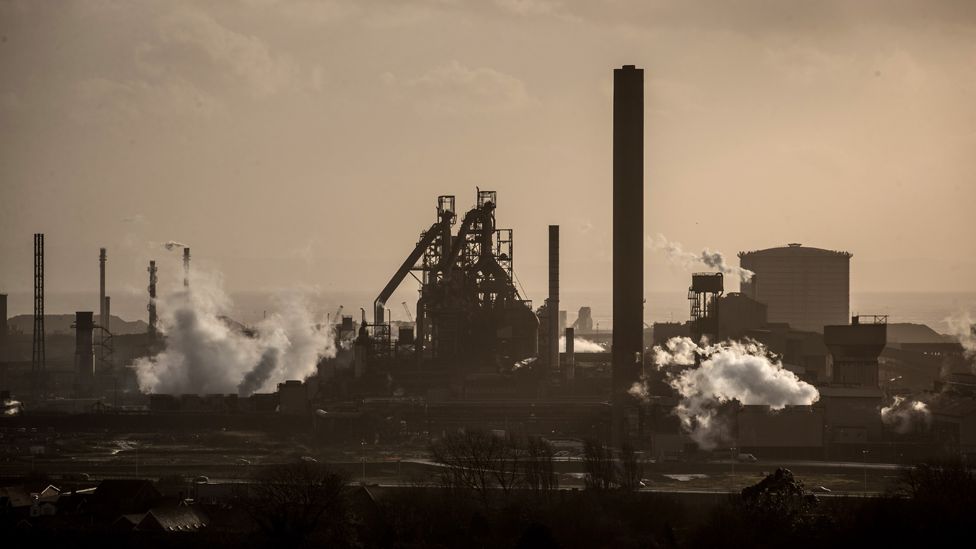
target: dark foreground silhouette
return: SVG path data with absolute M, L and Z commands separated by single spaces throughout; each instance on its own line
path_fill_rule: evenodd
M 249 547 L 521 547 L 705 547 L 944 546 L 967 536 L 976 517 L 976 478 L 972 467 L 959 461 L 929 461 L 901 471 L 900 492 L 874 498 L 814 496 L 789 470 L 779 469 L 739 494 L 668 494 L 637 491 L 624 477 L 614 477 L 613 468 L 596 449 L 589 449 L 590 475 L 601 476 L 601 469 L 614 478 L 590 479 L 585 490 L 562 490 L 543 479 L 547 471 L 534 459 L 528 470 L 535 474 L 531 484 L 511 480 L 522 477 L 518 470 L 497 472 L 485 467 L 473 472 L 470 462 L 446 454 L 473 451 L 470 445 L 491 440 L 467 440 L 469 447 L 441 448 L 445 479 L 426 479 L 439 485 L 390 488 L 350 486 L 343 476 L 318 463 L 303 462 L 266 468 L 244 485 L 219 498 L 197 499 L 163 497 L 151 482 L 138 480 L 103 481 L 96 490 L 60 496 L 51 506 L 39 500 L 25 507 L 13 485 L 0 490 L 0 523 L 6 547 L 34 546 L 43 547 L 209 547 L 221 545 Z M 43 477 L 20 480 L 29 491 L 45 484 Z M 492 447 L 493 455 L 507 450 Z

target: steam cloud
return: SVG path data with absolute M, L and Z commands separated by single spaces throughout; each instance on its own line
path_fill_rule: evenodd
M 166 337 L 166 347 L 155 356 L 137 359 L 131 366 L 136 372 L 141 391 L 180 394 L 237 393 L 242 396 L 273 389 L 277 383 L 290 379 L 304 379 L 313 373 L 319 360 L 325 357 L 334 357 L 336 350 L 329 329 L 318 326 L 300 296 L 294 295 L 281 299 L 278 312 L 270 315 L 256 326 L 253 334 L 247 333 L 221 318 L 231 305 L 217 277 L 194 273 L 192 291 L 181 290 L 158 298 L 159 329 Z
M 927 406 L 924 402 L 904 398 L 906 397 L 895 395 L 891 405 L 881 409 L 881 417 L 884 424 L 892 428 L 896 433 L 905 434 L 922 427 L 930 425 L 932 420 L 931 413 Z
M 744 281 L 750 280 L 754 275 L 753 271 L 729 264 L 722 253 L 705 248 L 698 254 L 691 252 L 685 251 L 680 243 L 669 241 L 663 234 L 659 234 L 647 240 L 649 247 L 655 250 L 664 250 L 670 262 L 678 265 L 687 270 L 691 270 L 695 264 L 702 264 L 726 274 L 734 274 Z
M 958 339 L 964 350 L 964 354 L 967 359 L 972 359 L 976 358 L 976 322 L 968 311 L 945 318 L 944 321 L 949 325 L 950 333 Z
M 171 251 L 175 248 L 184 248 L 189 247 L 185 244 L 177 241 L 170 240 L 163 244 L 166 250 Z
M 598 343 L 584 338 L 574 337 L 574 352 L 592 353 L 599 352 L 606 352 L 606 349 Z M 566 352 L 566 339 L 564 335 L 559 338 L 559 352 Z
M 674 337 L 663 346 L 654 347 L 655 363 L 659 369 L 668 366 L 693 366 L 697 356 L 700 360 L 700 366 L 667 373 L 667 382 L 682 398 L 673 411 L 680 420 L 684 428 L 702 449 L 712 449 L 725 439 L 727 428 L 719 413 L 722 406 L 733 401 L 746 405 L 767 405 L 773 410 L 780 410 L 789 405 L 811 405 L 819 399 L 819 393 L 815 387 L 800 380 L 769 353 L 764 346 L 756 342 L 723 342 L 719 344 L 698 346 L 688 337 Z M 646 399 L 647 391 L 645 384 L 639 383 L 630 389 L 630 395 Z

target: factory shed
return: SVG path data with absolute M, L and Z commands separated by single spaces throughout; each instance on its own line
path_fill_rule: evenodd
M 749 405 L 739 408 L 737 420 L 738 432 L 738 446 L 742 451 L 754 453 L 762 456 L 782 458 L 807 458 L 821 455 L 823 447 L 823 429 L 824 409 L 816 406 L 788 406 L 781 410 L 773 410 L 767 405 Z
M 934 433 L 942 445 L 954 453 L 958 453 L 965 457 L 976 457 L 976 398 L 944 398 L 931 403 L 930 408 L 932 415 Z

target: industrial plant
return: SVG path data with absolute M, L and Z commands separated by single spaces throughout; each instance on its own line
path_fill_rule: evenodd
M 113 316 L 105 285 L 115 268 L 107 248 L 98 249 L 99 301 L 66 317 L 45 308 L 45 233 L 34 234 L 33 307 L 29 328 L 8 323 L 7 296 L 0 293 L 0 389 L 4 409 L 0 421 L 5 461 L 0 470 L 10 474 L 29 459 L 69 475 L 121 475 L 133 463 L 141 475 L 193 474 L 196 501 L 217 498 L 208 477 L 236 478 L 247 466 L 281 452 L 309 463 L 328 453 L 362 473 L 404 483 L 403 460 L 424 471 L 428 450 L 460 433 L 487 432 L 496 439 L 543 440 L 557 451 L 565 485 L 592 480 L 593 472 L 580 470 L 594 441 L 615 461 L 637 454 L 645 470 L 680 479 L 690 471 L 739 471 L 763 472 L 778 460 L 794 461 L 810 471 L 831 471 L 851 492 L 848 468 L 860 463 L 868 492 L 868 464 L 903 464 L 931 456 L 959 458 L 976 456 L 976 377 L 966 339 L 944 336 L 922 326 L 889 322 L 889 315 L 851 313 L 852 254 L 799 244 L 739 253 L 739 277 L 726 268 L 689 273 L 690 285 L 672 290 L 688 297 L 687 320 L 645 325 L 645 283 L 656 275 L 645 271 L 645 219 L 644 70 L 627 64 L 613 71 L 612 251 L 612 330 L 595 330 L 592 306 L 582 306 L 570 324 L 561 296 L 560 244 L 575 235 L 556 224 L 500 228 L 495 214 L 519 198 L 476 187 L 430 198 L 428 213 L 416 212 L 416 243 L 400 257 L 384 258 L 390 277 L 372 302 L 342 305 L 323 323 L 303 309 L 297 317 L 274 316 L 248 326 L 206 303 L 187 244 L 166 242 L 182 261 L 182 289 L 163 295 L 156 258 L 146 264 L 145 321 L 139 331 L 123 329 L 124 320 Z M 533 302 L 520 286 L 516 234 L 545 233 L 548 239 L 548 293 Z M 189 449 L 209 433 L 250 432 L 211 461 L 193 460 Z M 84 456 L 78 448 L 108 437 L 130 461 Z M 417 284 L 416 302 L 390 303 L 403 284 Z M 130 454 L 124 438 L 148 449 Z M 147 450 L 180 443 L 181 450 Z M 146 528 L 146 514 L 130 527 Z M 728 286 L 738 277 L 738 292 Z

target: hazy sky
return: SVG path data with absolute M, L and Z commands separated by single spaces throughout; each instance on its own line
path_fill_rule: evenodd
M 456 194 L 462 211 L 474 203 L 475 187 L 498 190 L 498 224 L 515 230 L 515 267 L 531 299 L 544 298 L 547 224 L 561 224 L 564 289 L 610 288 L 612 68 L 631 63 L 646 69 L 646 233 L 660 233 L 692 250 L 708 247 L 730 254 L 793 242 L 853 252 L 852 290 L 976 291 L 976 1 L 763 1 L 681 2 L 516 0 L 155 2 L 128 1 L 0 2 L 0 292 L 24 292 L 31 287 L 32 232 L 46 232 L 48 290 L 96 290 L 98 246 L 109 247 L 110 292 L 144 291 L 148 258 L 176 265 L 177 257 L 159 245 L 170 238 L 189 243 L 198 264 L 221 270 L 230 290 L 300 286 L 379 291 L 433 218 L 437 194 Z M 683 291 L 689 276 L 648 250 L 646 289 Z

